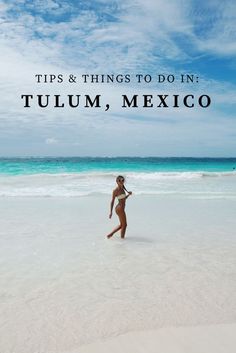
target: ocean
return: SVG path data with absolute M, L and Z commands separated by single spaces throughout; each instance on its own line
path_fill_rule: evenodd
M 53 197 L 76 197 L 94 194 L 110 194 L 115 185 L 116 176 L 122 174 L 126 180 L 126 186 L 136 194 L 179 195 L 183 194 L 197 198 L 236 198 L 236 158 L 182 158 L 170 157 L 166 158 L 152 157 L 141 158 L 137 157 L 115 157 L 111 158 L 87 157 L 51 157 L 35 158 L 0 158 L 0 197 L 9 196 L 30 196 Z

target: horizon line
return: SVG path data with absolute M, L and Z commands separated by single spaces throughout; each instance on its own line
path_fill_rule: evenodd
M 236 159 L 236 156 L 228 156 L 230 157 L 225 156 L 221 157 L 217 156 L 214 157 L 210 156 L 153 156 L 149 155 L 145 156 L 94 156 L 90 155 L 80 156 L 79 155 L 75 156 L 70 155 L 66 156 L 56 155 L 57 156 L 49 155 L 30 155 L 26 156 L 0 156 L 0 159 L 12 159 L 17 158 L 21 159 L 26 158 L 26 159 L 33 158 L 95 158 L 99 159 L 105 158 L 109 159 L 116 158 L 123 158 L 127 159 L 138 158 L 142 159 L 149 158 L 158 158 L 162 159 L 167 158 L 173 158 L 203 159 Z

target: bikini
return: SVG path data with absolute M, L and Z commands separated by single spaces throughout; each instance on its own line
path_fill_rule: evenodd
M 126 194 L 124 193 L 123 193 L 117 196 L 118 201 L 119 200 L 126 198 Z

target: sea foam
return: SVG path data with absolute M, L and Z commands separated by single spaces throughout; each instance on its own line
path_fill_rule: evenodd
M 44 173 L 28 175 L 19 175 L 15 176 L 3 175 L 0 176 L 0 197 L 75 197 L 97 194 L 103 194 L 110 195 L 112 191 L 116 186 L 115 180 L 119 172 L 111 171 L 113 172 L 92 172 L 88 173 L 84 172 L 76 173 Z M 207 172 L 200 171 L 196 172 L 129 172 L 123 173 L 126 180 L 126 186 L 128 190 L 132 190 L 135 195 L 151 194 L 156 195 L 182 195 L 184 194 L 196 197 L 236 197 L 236 172 Z

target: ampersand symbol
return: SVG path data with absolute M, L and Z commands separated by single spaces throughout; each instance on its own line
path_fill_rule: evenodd
M 70 74 L 69 77 L 69 83 L 76 83 L 76 76 L 75 76 L 72 74 Z

